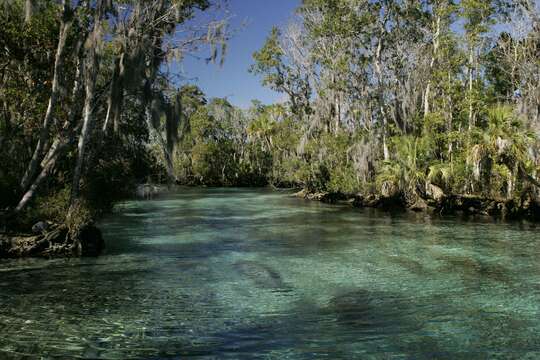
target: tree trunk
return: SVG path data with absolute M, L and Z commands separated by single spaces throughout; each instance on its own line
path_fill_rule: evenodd
M 78 142 L 78 154 L 74 171 L 73 178 L 71 198 L 71 203 L 80 196 L 80 182 L 85 153 L 85 150 L 89 137 L 93 120 L 92 107 L 93 99 L 95 88 L 95 73 L 94 75 L 94 79 L 87 79 L 86 90 L 86 94 L 83 112 L 83 124 Z
M 118 119 L 120 115 L 121 106 L 122 102 L 123 90 L 123 80 L 125 71 L 124 68 L 124 59 L 125 55 L 121 54 L 115 61 L 115 67 L 114 67 L 110 89 L 107 101 L 107 111 L 105 120 L 103 125 L 102 132 L 107 133 L 109 125 L 112 120 L 114 127 L 114 132 L 118 131 Z
M 341 109 L 339 95 L 337 88 L 336 80 L 336 76 L 334 72 L 332 75 L 333 93 L 334 106 L 333 104 L 334 109 L 334 124 L 333 128 L 334 132 L 334 135 L 337 135 L 339 131 L 340 127 L 341 117 Z
M 21 212 L 36 195 L 37 190 L 43 181 L 49 174 L 54 168 L 57 160 L 62 151 L 67 144 L 66 142 L 61 143 L 57 143 L 56 146 L 50 148 L 54 151 L 48 157 L 47 162 L 44 164 L 40 173 L 33 182 L 29 188 L 25 193 L 22 198 L 19 202 L 15 209 L 15 213 Z
M 378 80 L 378 102 L 380 114 L 382 121 L 382 133 L 383 151 L 384 161 L 389 160 L 390 156 L 387 141 L 387 118 L 384 101 L 384 90 L 383 85 L 381 61 L 382 43 L 382 39 L 379 39 L 377 46 L 375 57 L 375 61 L 374 65 Z
M 72 23 L 72 12 L 68 1 L 65 1 L 60 30 L 59 39 L 56 52 L 54 69 L 51 94 L 41 130 L 40 131 L 39 138 L 31 160 L 20 184 L 21 189 L 24 191 L 28 188 L 37 172 L 39 164 L 41 160 L 45 145 L 48 141 L 49 135 L 49 128 L 53 118 L 53 114 L 59 98 L 60 92 L 60 79 L 63 68 L 63 64 L 66 42 Z
M 25 5 L 25 17 L 24 19 L 25 23 L 29 23 L 30 22 L 33 15 L 34 9 L 34 5 L 33 0 L 26 0 Z
M 433 51 L 431 61 L 430 61 L 428 82 L 425 90 L 424 99 L 424 118 L 428 115 L 430 111 L 430 101 L 432 80 L 431 78 L 433 74 L 433 69 L 438 55 L 440 32 L 441 20 L 440 16 L 437 16 L 436 21 L 435 30 L 433 40 Z
M 80 192 L 80 182 L 85 155 L 86 146 L 89 138 L 94 119 L 93 114 L 93 104 L 97 74 L 99 66 L 96 48 L 98 45 L 99 30 L 101 18 L 101 15 L 96 15 L 95 21 L 92 33 L 89 39 L 89 43 L 86 48 L 88 49 L 85 67 L 85 98 L 83 110 L 83 123 L 78 142 L 78 154 L 74 171 L 70 204 L 73 206 L 75 201 L 79 198 Z
M 474 126 L 474 115 L 473 92 L 474 70 L 474 49 L 472 45 L 469 54 L 469 77 L 468 81 L 469 99 L 469 104 L 468 123 L 468 127 L 469 133 Z
M 68 117 L 66 120 L 60 133 L 55 139 L 41 163 L 42 170 L 29 186 L 27 190 L 15 208 L 15 213 L 22 212 L 38 192 L 37 190 L 47 175 L 53 171 L 57 160 L 62 153 L 66 148 L 69 142 L 68 133 L 72 131 L 75 126 L 75 117 L 79 110 L 77 102 L 82 89 L 82 63 L 83 63 L 80 51 L 81 51 L 83 39 L 79 39 L 76 49 L 77 54 L 79 54 L 75 80 L 72 92 L 72 98 L 74 102 L 69 111 Z

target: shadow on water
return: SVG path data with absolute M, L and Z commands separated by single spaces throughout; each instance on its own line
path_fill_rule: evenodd
M 396 294 L 359 289 L 334 296 L 325 304 L 319 305 L 309 301 L 299 301 L 295 307 L 285 314 L 275 314 L 271 318 L 245 319 L 237 319 L 225 330 L 207 335 L 203 341 L 195 345 L 179 344 L 171 344 L 158 355 L 156 359 L 173 358 L 172 354 L 188 358 L 192 357 L 249 359 L 266 358 L 273 353 L 282 351 L 295 359 L 310 359 L 322 357 L 329 357 L 337 359 L 363 355 L 372 356 L 383 354 L 410 357 L 421 345 L 425 356 L 412 357 L 429 359 L 436 355 L 444 355 L 435 341 L 428 345 L 420 333 L 427 318 L 418 314 L 419 307 L 426 306 L 401 298 Z M 416 343 L 410 339 L 414 334 L 419 334 Z
M 0 263 L 0 331 L 8 336 L 0 337 L 0 358 L 25 358 L 25 354 L 42 354 L 46 358 L 127 359 L 131 358 L 162 359 L 195 358 L 204 359 L 365 359 L 497 359 L 540 358 L 538 307 L 540 296 L 537 257 L 540 252 L 535 233 L 514 226 L 473 224 L 398 214 L 384 214 L 300 201 L 263 190 L 183 189 L 181 193 L 168 194 L 146 202 L 128 202 L 102 224 L 108 246 L 106 255 L 97 259 L 44 262 L 32 261 Z
M 401 298 L 398 294 L 358 289 L 334 296 L 326 304 L 318 305 L 310 301 L 301 301 L 287 314 L 275 315 L 269 319 L 259 318 L 254 324 L 246 325 L 244 321 L 238 320 L 231 329 L 209 335 L 210 341 L 201 343 L 196 346 L 183 346 L 176 350 L 178 355 L 188 357 L 212 357 L 243 359 L 266 358 L 272 353 L 282 351 L 295 359 L 309 359 L 327 357 L 336 359 L 363 358 L 446 359 L 522 359 L 521 354 L 516 350 L 528 350 L 537 354 L 540 348 L 538 341 L 531 343 L 502 344 L 490 341 L 493 335 L 492 331 L 500 331 L 500 324 L 494 326 L 493 330 L 481 328 L 474 329 L 477 333 L 479 338 L 472 341 L 475 346 L 468 346 L 449 351 L 445 339 L 437 338 L 425 328 L 427 324 L 450 316 L 456 311 L 440 297 L 418 299 L 414 300 Z M 514 320 L 515 326 L 512 331 L 523 331 L 527 320 Z M 168 358 L 167 353 L 163 353 L 157 358 Z
M 472 257 L 453 255 L 448 255 L 437 259 L 443 261 L 444 265 L 438 268 L 438 271 L 445 272 L 453 272 L 461 275 L 461 276 L 465 281 L 475 283 L 480 282 L 491 281 L 501 283 L 508 286 L 512 285 L 515 281 L 510 274 L 509 269 L 502 265 L 495 262 L 490 262 L 480 259 L 476 259 Z
M 321 315 L 334 315 L 336 322 L 340 325 L 350 327 L 355 329 L 355 333 L 375 336 L 396 334 L 407 332 L 415 331 L 421 328 L 422 324 L 416 321 L 411 321 L 414 314 L 414 307 L 405 300 L 394 294 L 380 293 L 362 289 L 344 293 L 332 298 L 325 307 L 321 309 Z

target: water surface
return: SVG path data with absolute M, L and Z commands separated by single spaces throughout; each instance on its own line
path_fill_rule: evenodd
M 182 189 L 149 201 L 124 202 L 101 224 L 107 244 L 107 254 L 96 259 L 0 261 L 0 359 L 20 359 L 38 355 L 45 359 L 85 358 L 92 359 L 166 359 L 170 358 L 239 359 L 540 359 L 540 242 L 534 225 L 431 219 L 423 215 L 387 214 L 298 200 L 286 194 L 260 190 L 216 189 Z

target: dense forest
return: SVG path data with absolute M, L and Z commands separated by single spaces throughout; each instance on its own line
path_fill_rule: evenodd
M 132 194 L 137 183 L 153 175 L 159 179 L 161 170 L 150 148 L 155 145 L 169 155 L 177 138 L 176 131 L 183 117 L 179 95 L 174 86 L 175 75 L 169 71 L 170 65 L 181 61 L 184 55 L 209 46 L 209 61 L 219 62 L 226 49 L 226 19 L 220 5 L 205 0 L 173 1 L 76 1 L 29 0 L 24 1 L 2 1 L 0 17 L 0 114 L 0 205 L 3 230 L 28 232 L 33 223 L 35 231 L 51 228 L 55 238 L 39 239 L 20 246 L 22 254 L 40 253 L 61 238 L 59 247 L 51 253 L 85 253 L 80 239 L 93 238 L 96 231 L 91 223 L 116 202 Z M 3 247 L 9 250 L 14 241 L 0 241 L 0 254 Z M 162 133 L 162 121 L 167 131 Z
M 170 69 L 188 53 L 208 49 L 208 62 L 224 62 L 230 33 L 222 3 L 207 0 L 89 1 L 16 0 L 2 2 L 0 21 L 0 207 L 4 229 L 25 230 L 40 220 L 66 224 L 71 231 L 93 221 L 120 199 L 131 196 L 139 183 L 154 183 L 217 186 L 266 186 L 304 189 L 305 196 L 324 200 L 353 199 L 358 206 L 405 207 L 417 210 L 464 211 L 519 217 L 538 217 L 540 188 L 540 13 L 535 0 L 421 0 L 304 0 L 288 26 L 273 29 L 263 47 L 253 55 L 252 75 L 260 77 L 263 85 L 286 96 L 286 102 L 266 105 L 255 100 L 249 109 L 236 108 L 226 98 L 208 98 L 196 85 L 179 80 Z
M 418 210 L 434 207 L 442 211 L 460 210 L 510 216 L 538 216 L 538 194 L 540 95 L 540 30 L 539 3 L 534 1 L 325 1 L 309 0 L 299 8 L 297 20 L 285 29 L 274 29 L 263 48 L 253 56 L 256 62 L 251 71 L 261 76 L 265 85 L 289 95 L 285 120 L 273 120 L 271 126 L 262 127 L 268 138 L 275 137 L 275 145 L 268 141 L 273 160 L 270 181 L 299 184 L 310 191 L 320 191 L 338 194 L 362 194 L 355 198 L 359 205 L 380 206 L 400 204 Z M 288 147 L 281 142 L 295 144 Z
M 264 85 L 287 96 L 288 102 L 266 106 L 256 102 L 246 111 L 235 109 L 223 100 L 212 100 L 186 119 L 193 126 L 175 150 L 175 173 L 181 182 L 214 185 L 249 185 L 268 183 L 278 187 L 300 187 L 306 197 L 326 200 L 353 199 L 358 206 L 406 207 L 421 211 L 430 208 L 451 212 L 455 210 L 517 217 L 538 215 L 539 180 L 538 135 L 540 116 L 540 22 L 538 5 L 533 1 L 326 1 L 306 0 L 298 10 L 295 19 L 284 29 L 274 28 L 263 47 L 255 53 L 251 72 L 260 77 Z
M 83 223 L 105 211 L 117 200 L 130 195 L 136 183 L 152 176 L 159 178 L 162 170 L 153 157 L 152 146 L 158 146 L 168 155 L 177 138 L 176 130 L 184 117 L 179 95 L 173 86 L 174 74 L 170 73 L 168 65 L 180 61 L 185 54 L 207 45 L 213 50 L 209 61 L 218 61 L 225 50 L 226 36 L 226 23 L 216 5 L 205 0 L 136 2 L 126 1 L 62 1 L 3 1 L 0 20 L 1 70 L 0 181 L 0 205 L 12 226 L 27 225 L 38 219 Z M 204 21 L 194 21 L 194 16 L 205 12 Z M 161 132 L 162 121 L 167 130 L 166 135 Z

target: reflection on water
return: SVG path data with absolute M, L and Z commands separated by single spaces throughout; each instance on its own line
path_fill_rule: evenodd
M 263 190 L 183 189 L 152 201 L 124 203 L 102 224 L 108 247 L 106 255 L 96 259 L 2 261 L 0 267 L 0 358 L 17 359 L 38 354 L 44 358 L 127 359 L 131 358 L 274 359 L 372 359 L 540 359 L 540 243 L 534 227 L 515 224 L 478 223 L 428 219 L 421 215 L 391 215 L 301 201 L 286 195 Z

